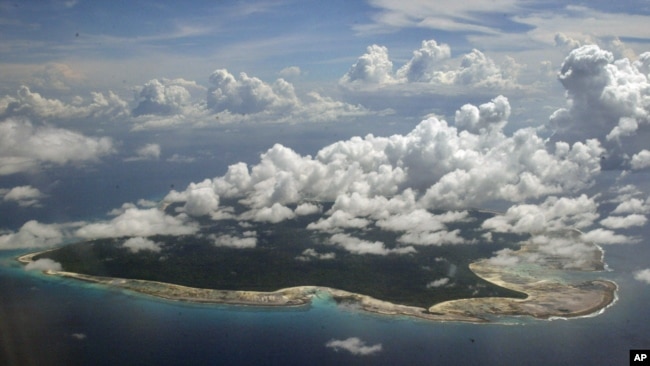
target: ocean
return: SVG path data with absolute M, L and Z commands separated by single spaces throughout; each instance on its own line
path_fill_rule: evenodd
M 646 285 L 633 280 L 623 273 L 610 272 L 603 275 L 621 283 L 619 301 L 600 315 L 581 319 L 545 321 L 522 318 L 506 324 L 439 323 L 416 319 L 368 314 L 355 309 L 341 308 L 328 298 L 316 299 L 311 306 L 282 309 L 179 303 L 74 280 L 48 276 L 43 273 L 26 271 L 13 259 L 25 251 L 2 251 L 0 255 L 0 365 L 321 365 L 344 364 L 399 365 L 596 365 L 622 365 L 628 363 L 630 349 L 650 348 L 650 325 L 645 321 L 650 298 Z M 343 340 L 356 336 L 368 346 L 381 345 L 381 350 L 367 355 L 356 355 L 344 350 L 325 346 L 332 340 Z

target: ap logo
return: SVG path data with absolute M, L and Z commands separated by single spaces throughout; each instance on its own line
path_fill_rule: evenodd
M 650 365 L 650 350 L 630 350 L 630 365 Z

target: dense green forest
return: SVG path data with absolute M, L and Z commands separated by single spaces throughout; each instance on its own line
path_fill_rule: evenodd
M 448 224 L 448 230 L 460 229 L 463 237 L 477 241 L 471 244 L 415 246 L 417 253 L 379 255 L 350 253 L 338 246 L 329 244 L 329 234 L 305 229 L 314 217 L 301 217 L 278 224 L 257 224 L 247 229 L 256 231 L 257 245 L 253 248 L 217 247 L 210 235 L 234 234 L 243 231 L 236 220 L 205 221 L 199 234 L 188 236 L 153 236 L 148 238 L 161 246 L 159 252 L 145 250 L 133 253 L 121 245 L 129 238 L 100 239 L 72 244 L 41 255 L 35 258 L 50 258 L 62 264 L 64 270 L 92 275 L 160 281 L 195 287 L 230 290 L 272 291 L 282 288 L 305 285 L 325 286 L 363 294 L 395 303 L 426 307 L 442 301 L 461 298 L 496 296 L 525 298 L 524 294 L 494 285 L 480 278 L 470 271 L 468 265 L 480 259 L 492 256 L 495 251 L 507 247 L 516 249 L 523 236 L 493 233 L 493 242 L 481 241 L 480 223 L 492 214 L 475 211 L 470 214 L 472 221 Z M 398 233 L 372 228 L 345 232 L 364 240 L 381 241 L 389 248 L 396 247 Z M 319 253 L 335 253 L 335 259 L 298 260 L 302 253 L 310 248 Z M 428 285 L 442 278 L 449 278 L 446 284 L 436 287 Z

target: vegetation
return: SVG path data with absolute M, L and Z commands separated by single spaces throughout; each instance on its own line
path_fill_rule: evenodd
M 282 288 L 306 285 L 325 286 L 363 294 L 395 303 L 425 307 L 447 300 L 462 298 L 494 296 L 524 298 L 524 294 L 497 286 L 479 278 L 468 267 L 469 263 L 491 256 L 493 252 L 506 247 L 515 248 L 522 237 L 509 234 L 493 234 L 493 243 L 480 242 L 480 224 L 488 213 L 472 212 L 474 221 L 454 224 L 469 239 L 478 240 L 476 244 L 417 246 L 416 254 L 364 255 L 352 254 L 339 247 L 327 243 L 329 235 L 305 229 L 307 223 L 313 221 L 314 217 L 300 218 L 277 224 L 257 224 L 253 229 L 257 234 L 257 247 L 245 249 L 215 246 L 209 235 L 233 234 L 243 231 L 235 220 L 222 220 L 205 225 L 200 234 L 189 236 L 155 236 L 148 238 L 161 245 L 161 252 L 145 251 L 133 253 L 121 245 L 129 238 L 101 239 L 73 244 L 42 254 L 35 259 L 50 258 L 60 263 L 66 271 L 102 276 L 153 280 L 195 287 L 230 290 L 272 291 Z M 366 240 L 381 240 L 388 247 L 396 246 L 397 233 L 371 229 L 347 232 Z M 313 259 L 306 261 L 297 259 L 308 247 L 320 253 L 335 253 L 335 259 Z M 443 278 L 450 278 L 447 283 L 437 287 L 430 283 Z

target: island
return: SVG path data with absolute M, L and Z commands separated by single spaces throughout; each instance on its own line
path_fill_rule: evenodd
M 115 238 L 92 240 L 19 257 L 19 262 L 26 263 L 47 257 L 62 264 L 64 271 L 47 270 L 47 274 L 87 281 L 175 301 L 271 307 L 286 306 L 308 306 L 314 297 L 328 297 L 340 304 L 379 314 L 415 317 L 434 321 L 491 322 L 503 317 L 526 316 L 541 319 L 581 317 L 597 314 L 615 302 L 617 287 L 614 282 L 596 277 L 605 269 L 602 249 L 595 244 L 582 242 L 580 232 L 572 230 L 531 235 L 495 234 L 490 242 L 469 245 L 431 246 L 418 247 L 418 255 L 391 255 L 381 256 L 351 254 L 323 244 L 323 238 L 304 229 L 304 223 L 294 222 L 286 224 L 255 228 L 260 235 L 257 248 L 240 249 L 217 247 L 207 240 L 208 235 L 173 237 L 157 236 L 150 238 L 164 249 L 160 252 L 143 251 L 133 254 L 121 246 L 129 238 Z M 473 210 L 470 220 L 456 224 L 476 240 L 482 233 L 478 228 L 482 220 L 494 214 Z M 568 240 L 580 244 L 579 261 L 570 253 L 550 250 L 548 245 L 539 244 L 542 236 L 545 244 L 554 240 Z M 315 248 L 314 253 L 330 251 L 334 260 L 313 260 L 299 257 L 307 248 Z M 211 233 L 232 230 L 225 221 L 207 228 Z M 365 231 L 366 236 L 381 235 L 385 241 L 388 233 Z

